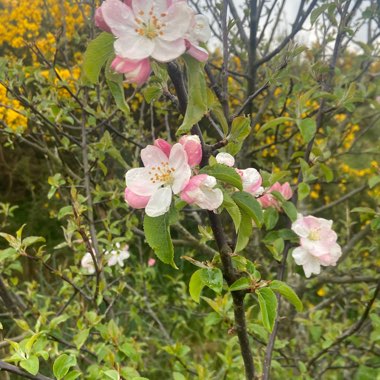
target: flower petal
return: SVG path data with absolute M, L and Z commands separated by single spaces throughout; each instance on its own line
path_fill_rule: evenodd
M 173 147 L 170 153 L 169 162 L 169 166 L 174 168 L 172 189 L 174 194 L 178 194 L 187 184 L 191 176 L 191 171 L 190 167 L 187 162 L 187 155 L 182 145 L 178 143 L 173 146 Z
M 163 161 L 164 162 L 168 162 L 168 158 L 162 150 L 156 146 L 150 145 L 148 145 L 148 146 L 141 150 L 141 157 L 142 161 L 146 167 L 153 166 L 161 166 Z
M 123 3 L 118 0 L 105 0 L 100 8 L 101 10 L 101 15 L 104 22 L 111 30 L 115 36 L 120 37 L 134 33 L 136 26 L 133 13 L 129 7 Z
M 151 54 L 152 58 L 153 58 L 160 62 L 168 62 L 174 60 L 180 56 L 184 53 L 186 49 L 185 40 L 183 39 L 179 39 L 172 41 L 165 41 L 159 37 L 154 40 L 154 48 Z
M 145 208 L 147 204 L 150 198 L 151 197 L 138 195 L 134 193 L 128 188 L 126 188 L 125 191 L 125 200 L 128 204 L 130 206 L 137 209 Z
M 165 29 L 163 30 L 163 34 L 161 38 L 166 41 L 173 41 L 179 39 L 183 39 L 185 35 L 189 29 L 194 17 L 194 11 L 189 7 L 185 1 L 180 1 L 182 2 L 173 3 L 171 7 L 168 8 L 167 16 L 162 19 L 165 25 Z
M 165 214 L 169 209 L 171 204 L 172 194 L 171 188 L 167 186 L 157 190 L 152 196 L 145 209 L 146 214 L 151 217 L 156 217 Z
M 118 56 L 132 60 L 139 60 L 147 58 L 151 55 L 155 48 L 155 44 L 152 40 L 134 33 L 127 36 L 123 36 L 115 41 L 114 46 L 115 51 Z
M 154 183 L 150 180 L 149 168 L 135 168 L 131 169 L 127 172 L 125 177 L 127 186 L 131 191 L 137 195 L 144 196 L 150 196 L 154 194 L 157 189 L 162 185 L 158 182 Z

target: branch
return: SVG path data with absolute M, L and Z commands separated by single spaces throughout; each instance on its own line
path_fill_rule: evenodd
M 27 379 L 38 380 L 55 380 L 53 379 L 45 376 L 41 374 L 33 375 L 22 370 L 16 366 L 7 363 L 2 361 L 0 361 L 0 370 L 1 370 L 20 376 Z
M 321 351 L 310 360 L 307 366 L 308 370 L 309 369 L 314 366 L 318 359 L 326 353 L 332 348 L 338 345 L 348 338 L 353 335 L 360 330 L 364 323 L 368 317 L 371 309 L 376 299 L 380 292 L 380 279 L 379 277 L 377 286 L 372 297 L 368 303 L 359 321 L 358 321 L 348 329 L 335 341 L 327 347 Z

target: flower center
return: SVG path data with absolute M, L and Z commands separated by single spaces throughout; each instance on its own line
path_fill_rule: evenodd
M 170 185 L 172 184 L 174 179 L 173 178 L 172 174 L 173 174 L 175 170 L 173 167 L 169 167 L 169 163 L 167 162 L 160 162 L 162 163 L 158 166 L 154 166 L 150 167 L 150 172 L 149 170 L 150 178 L 151 182 L 154 184 L 158 182 L 163 184 Z
M 317 241 L 320 240 L 320 234 L 318 229 L 314 229 L 316 230 L 312 230 L 309 234 L 308 238 L 313 241 Z
M 136 33 L 149 39 L 153 39 L 159 36 L 159 35 L 163 35 L 163 28 L 167 25 L 162 22 L 155 16 L 152 8 L 149 14 L 149 18 L 145 18 L 136 17 L 135 20 L 139 27 L 135 29 Z M 144 11 L 140 11 L 138 15 L 142 17 L 145 15 Z M 166 14 L 161 14 L 162 17 L 166 16 Z

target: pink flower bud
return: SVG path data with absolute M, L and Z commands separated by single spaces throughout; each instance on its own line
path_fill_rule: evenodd
M 271 186 L 264 195 L 259 198 L 258 199 L 258 200 L 261 204 L 263 208 L 271 207 L 272 206 L 279 210 L 281 210 L 281 206 L 279 201 L 275 196 L 270 193 L 274 191 L 275 191 L 280 193 L 286 201 L 287 200 L 288 200 L 292 197 L 293 193 L 289 183 L 287 181 L 286 183 L 282 185 L 278 182 L 277 182 Z
M 230 167 L 234 166 L 235 162 L 235 160 L 233 156 L 231 154 L 223 152 L 221 152 L 217 154 L 215 158 L 216 158 L 217 163 L 226 165 Z
M 95 18 L 94 16 L 95 25 L 100 29 L 106 32 L 111 33 L 111 29 L 110 28 L 104 19 L 102 12 L 102 8 L 100 7 L 101 8 L 97 8 L 95 12 Z
M 184 189 L 180 194 L 181 199 L 190 204 L 195 204 L 203 209 L 211 210 L 215 210 L 222 204 L 223 200 L 223 194 L 221 190 L 215 187 L 217 183 L 216 179 L 213 177 L 205 174 L 201 174 L 192 177 Z
M 147 81 L 149 77 L 151 72 L 151 68 L 150 64 L 149 59 L 135 60 L 131 60 L 117 56 L 111 63 L 111 68 L 115 71 L 119 73 L 124 74 L 126 81 L 130 83 L 134 83 L 138 85 L 142 85 Z
M 168 142 L 164 140 L 159 138 L 154 141 L 154 146 L 158 147 L 168 158 L 170 156 L 170 152 L 172 147 L 171 146 Z
M 128 204 L 130 206 L 134 208 L 139 209 L 145 208 L 151 198 L 148 196 L 141 196 L 134 193 L 129 189 L 127 187 L 125 190 L 125 200 Z
M 150 258 L 148 261 L 148 266 L 151 267 L 155 265 L 156 264 L 156 260 L 154 258 Z
M 198 136 L 196 135 L 185 135 L 180 138 L 179 143 L 183 146 L 188 158 L 188 164 L 192 167 L 197 165 L 201 162 L 202 158 L 202 148 L 200 140 Z

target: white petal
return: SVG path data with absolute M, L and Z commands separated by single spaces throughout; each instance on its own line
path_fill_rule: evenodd
M 195 23 L 194 27 L 190 32 L 192 37 L 196 39 L 197 41 L 206 43 L 210 38 L 211 36 L 211 30 L 209 24 L 209 22 L 206 16 L 199 14 L 195 16 Z
M 165 214 L 169 209 L 171 204 L 172 194 L 171 188 L 167 186 L 159 189 L 153 194 L 148 203 L 145 209 L 146 214 L 151 217 L 156 217 Z
M 135 33 L 122 38 L 117 39 L 114 44 L 114 48 L 117 56 L 118 56 L 132 60 L 140 60 L 149 57 L 152 53 L 155 48 L 155 44 L 152 40 L 145 37 L 139 35 Z
M 222 204 L 223 200 L 223 194 L 221 190 L 220 189 L 216 189 L 202 188 L 203 192 L 203 196 L 199 199 L 200 200 L 195 202 L 200 208 L 210 210 L 216 210 Z
M 129 189 L 134 193 L 141 196 L 150 196 L 162 185 L 159 182 L 153 183 L 150 178 L 151 176 L 149 173 L 149 168 L 135 168 L 129 170 L 126 174 L 125 179 L 126 177 L 126 183 Z
M 173 147 L 170 153 L 169 162 L 169 166 L 174 168 L 174 171 L 172 175 L 173 181 L 172 187 L 174 194 L 178 194 L 187 184 L 191 176 L 191 170 L 188 164 L 187 154 L 186 153 L 183 146 L 177 142 Z
M 162 20 L 166 25 L 161 38 L 166 41 L 173 41 L 184 37 L 187 32 L 188 31 L 194 16 L 194 13 L 190 7 L 183 1 L 171 5 L 168 15 L 164 18 Z
M 120 37 L 128 35 L 133 32 L 136 27 L 133 14 L 129 7 L 124 4 L 118 0 L 106 0 L 101 7 L 103 19 L 110 28 L 115 36 Z
M 303 265 L 304 273 L 305 271 L 305 275 L 308 279 L 311 275 L 312 274 L 319 274 L 321 270 L 320 262 L 317 259 L 313 258 L 311 259 Z
M 184 53 L 186 49 L 185 40 L 183 39 L 178 39 L 174 41 L 165 41 L 159 37 L 154 40 L 154 49 L 151 53 L 152 58 L 156 59 L 157 61 L 164 62 L 168 62 L 174 60 L 180 56 Z
M 168 162 L 168 158 L 167 157 L 163 152 L 162 150 L 157 147 L 152 145 L 148 145 L 146 148 L 142 149 L 141 153 L 141 157 L 142 161 L 146 167 L 151 166 L 157 166 L 161 165 L 162 162 Z

